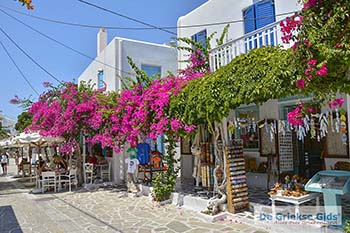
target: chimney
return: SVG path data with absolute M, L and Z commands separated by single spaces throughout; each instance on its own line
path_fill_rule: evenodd
M 100 54 L 107 45 L 107 32 L 105 28 L 100 28 L 100 29 L 97 35 L 97 57 Z

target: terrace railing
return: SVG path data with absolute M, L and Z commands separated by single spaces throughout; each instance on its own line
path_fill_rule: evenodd
M 210 53 L 210 67 L 212 72 L 213 72 L 221 67 L 226 65 L 232 61 L 236 57 L 242 54 L 246 53 L 250 50 L 264 46 L 272 46 L 283 45 L 281 38 L 280 21 L 278 21 L 259 29 L 252 32 L 248 33 L 241 37 L 234 40 L 228 42 L 211 50 Z

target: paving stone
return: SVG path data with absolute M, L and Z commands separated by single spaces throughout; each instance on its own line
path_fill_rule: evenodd
M 196 229 L 192 229 L 186 232 L 187 233 L 204 233 L 208 232 L 208 230 L 203 228 L 198 228 Z
M 161 227 L 159 228 L 155 228 L 154 231 L 157 232 L 162 232 L 167 230 L 169 229 L 165 227 Z
M 247 233 L 260 232 L 274 232 L 267 230 L 243 223 L 239 223 L 242 219 L 247 218 L 247 214 L 240 214 L 233 220 L 227 220 L 214 223 L 205 222 L 197 218 L 196 212 L 176 207 L 172 205 L 158 206 L 150 202 L 148 197 L 124 197 L 124 191 L 120 191 L 108 189 L 104 189 L 88 192 L 81 190 L 70 193 L 66 192 L 51 194 L 28 194 L 30 189 L 24 187 L 22 183 L 14 182 L 8 177 L 0 177 L 0 216 L 3 210 L 1 207 L 11 204 L 14 214 L 12 213 L 13 218 L 11 224 L 11 229 L 17 229 L 16 226 L 21 228 L 24 233 L 52 232 L 55 233 L 65 232 L 74 233 L 81 232 L 85 233 L 90 232 L 102 232 L 149 233 L 154 232 L 165 233 L 180 233 L 233 232 Z M 302 230 L 293 232 L 309 232 L 302 228 Z M 6 193 L 11 193 L 11 195 L 3 195 Z M 279 231 L 276 233 L 283 233 L 283 231 Z M 12 182 L 9 186 L 9 181 Z
M 190 229 L 189 227 L 182 223 L 177 221 L 173 221 L 171 222 L 166 226 L 172 230 L 174 230 L 176 232 L 184 232 Z

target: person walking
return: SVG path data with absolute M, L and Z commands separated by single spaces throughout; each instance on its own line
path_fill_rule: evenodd
M 1 155 L 1 164 L 3 172 L 2 176 L 3 175 L 7 175 L 7 168 L 9 157 L 8 159 L 8 154 L 5 152 L 7 151 L 3 151 Z

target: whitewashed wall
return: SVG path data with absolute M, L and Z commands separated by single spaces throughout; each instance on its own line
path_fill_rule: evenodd
M 97 88 L 98 75 L 98 70 L 103 69 L 104 81 L 107 85 L 107 91 L 116 91 L 122 88 L 121 87 L 120 76 L 133 77 L 123 72 L 135 73 L 134 72 L 127 61 L 127 56 L 131 57 L 137 66 L 141 69 L 141 64 L 150 65 L 161 66 L 161 76 L 165 77 L 169 71 L 176 74 L 177 72 L 177 53 L 175 49 L 168 46 L 116 37 L 105 47 L 95 59 L 105 64 L 94 61 L 88 66 L 78 79 L 78 82 L 91 80 L 91 84 L 95 84 L 95 88 Z M 112 181 L 119 184 L 124 182 L 125 178 L 125 158 L 128 156 L 124 153 L 114 153 L 113 158 L 107 158 L 111 163 L 111 173 Z
M 253 4 L 253 0 L 209 0 L 204 4 L 178 19 L 178 26 L 215 23 L 220 22 L 243 20 L 243 11 L 251 5 Z M 207 28 L 207 36 L 214 32 L 217 32 L 211 43 L 212 48 L 216 47 L 216 39 L 220 36 L 225 24 L 222 25 L 206 26 L 186 28 L 178 28 L 178 37 L 184 37 L 191 38 L 191 36 Z M 283 13 L 300 10 L 301 6 L 297 4 L 297 0 L 275 0 L 275 9 L 276 15 Z M 224 42 L 236 39 L 244 35 L 244 25 L 242 21 L 237 23 L 231 23 L 226 37 Z M 178 51 L 178 57 L 179 61 L 186 58 L 187 53 L 183 51 Z M 275 17 L 277 21 L 286 17 L 286 16 Z M 185 63 L 179 64 L 179 68 L 184 68 Z M 184 44 L 180 42 L 180 46 Z

